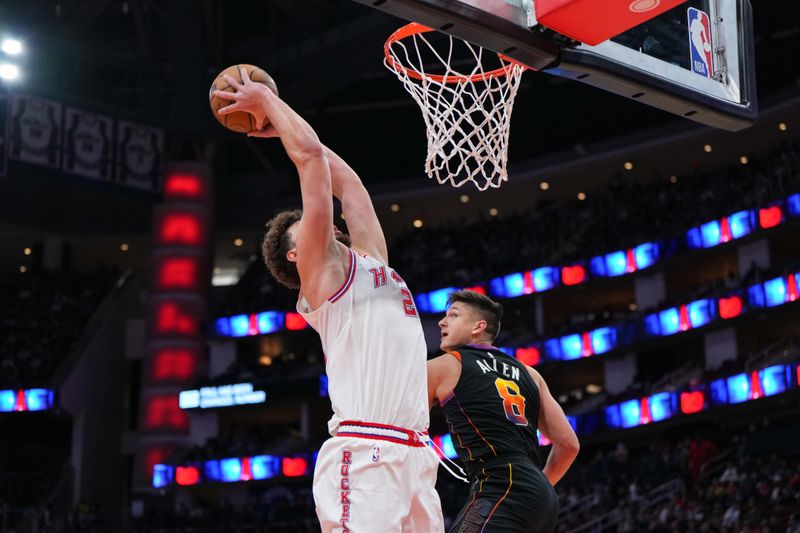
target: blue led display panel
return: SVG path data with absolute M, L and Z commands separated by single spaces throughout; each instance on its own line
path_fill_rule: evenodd
M 257 313 L 257 319 L 258 329 L 260 334 L 267 334 L 279 331 L 284 328 L 284 319 L 285 313 L 276 311 L 269 311 L 265 312 Z
M 748 210 L 744 210 L 733 214 L 726 218 L 728 218 L 732 239 L 738 239 L 751 233 L 754 229 L 752 211 Z
M 771 307 L 781 305 L 786 302 L 787 284 L 785 278 L 776 278 L 764 282 L 765 302 L 767 307 Z
M 747 288 L 748 302 L 753 307 L 765 307 L 766 303 L 766 299 L 763 284 L 754 284 Z
M 8 390 L 0 390 L 0 412 L 32 412 L 49 410 L 54 407 L 54 393 L 52 390 L 40 388 L 34 388 L 30 389 Z
M 247 336 L 249 332 L 249 316 L 245 314 L 241 314 L 230 317 L 230 327 L 231 335 L 235 337 L 240 337 Z
M 641 416 L 641 409 L 640 400 L 636 399 L 626 401 L 619 404 L 621 423 L 623 428 L 628 428 L 636 426 L 640 424 Z
M 619 405 L 613 405 L 604 407 L 606 426 L 613 429 L 617 429 L 622 427 L 622 422 L 620 412 Z
M 625 251 L 618 251 L 606 255 L 605 258 L 607 275 L 610 277 L 614 277 L 623 275 L 627 273 L 627 259 Z
M 229 337 L 232 336 L 232 333 L 230 325 L 230 318 L 226 317 L 215 319 L 215 331 L 217 335 Z
M 710 299 L 702 299 L 689 303 L 687 306 L 687 310 L 691 328 L 695 328 L 703 326 L 709 323 L 716 315 L 714 301 Z
M 169 465 L 159 464 L 154 466 L 152 485 L 157 488 L 164 487 L 171 483 L 174 478 L 173 471 L 174 473 L 174 467 Z
M 574 334 L 565 336 L 560 339 L 562 359 L 569 360 L 580 358 L 582 354 L 582 339 L 580 334 Z
M 673 307 L 664 310 L 658 313 L 660 330 L 660 335 L 665 336 L 671 335 L 680 332 L 680 314 L 678 308 Z
M 220 466 L 221 478 L 220 480 L 224 482 L 234 482 L 240 480 L 242 471 L 242 460 L 239 458 L 226 458 L 219 461 Z
M 700 230 L 702 239 L 702 247 L 705 248 L 713 247 L 719 245 L 721 241 L 720 236 L 720 223 L 717 221 L 711 221 L 700 226 Z
M 551 267 L 542 267 L 531 271 L 531 276 L 533 281 L 533 285 L 536 292 L 541 292 L 549 290 L 553 288 L 560 283 L 560 269 Z
M 17 395 L 15 390 L 0 390 L 0 412 L 13 412 L 16 404 Z
M 525 294 L 525 290 L 524 273 L 520 272 L 507 275 L 503 277 L 503 284 L 506 297 L 518 297 Z
M 649 267 L 656 263 L 659 260 L 660 254 L 659 244 L 654 242 L 649 242 L 638 245 L 634 249 L 634 258 L 635 256 L 637 270 L 641 270 Z
M 544 348 L 547 358 L 555 360 L 561 360 L 564 358 L 561 349 L 561 344 L 560 339 L 549 339 L 544 342 Z
M 594 354 L 603 354 L 615 348 L 617 344 L 617 332 L 615 327 L 604 327 L 593 330 L 590 335 Z
M 450 295 L 457 290 L 456 288 L 448 287 L 428 293 L 428 312 L 433 313 L 442 313 L 446 311 L 448 299 Z
M 750 385 L 749 376 L 743 373 L 728 377 L 726 381 L 727 385 L 727 389 L 728 403 L 731 404 L 739 403 L 747 401 L 750 397 Z
M 791 385 L 791 367 L 787 365 L 774 365 L 758 371 L 758 375 L 764 395 L 769 396 L 785 392 Z
M 791 196 L 787 199 L 787 208 L 790 215 L 795 217 L 800 216 L 800 193 L 796 193 Z
M 677 401 L 677 395 L 673 392 L 663 392 L 650 396 L 648 399 L 652 421 L 657 422 L 673 417 L 676 413 Z
M 281 464 L 280 457 L 269 455 L 258 455 L 250 458 L 250 462 L 253 479 L 258 480 L 269 479 L 281 475 Z

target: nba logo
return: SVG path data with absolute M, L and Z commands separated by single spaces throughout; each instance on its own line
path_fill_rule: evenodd
M 372 462 L 378 462 L 380 458 L 380 448 L 377 446 L 373 446 L 372 455 Z
M 708 14 L 695 8 L 689 7 L 688 12 L 689 44 L 690 54 L 691 70 L 697 74 L 709 78 L 713 78 L 713 60 L 711 38 L 710 19 Z

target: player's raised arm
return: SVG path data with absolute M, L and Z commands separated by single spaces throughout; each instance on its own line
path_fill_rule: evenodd
M 332 189 L 332 194 L 341 201 L 349 236 L 351 240 L 352 248 L 380 260 L 388 265 L 388 252 L 384 234 L 368 192 L 356 172 L 337 154 L 329 148 L 325 147 L 329 166 Z M 249 132 L 248 136 L 266 138 L 279 136 L 270 124 L 265 130 Z
M 215 95 L 235 101 L 219 111 L 221 115 L 237 111 L 246 111 L 254 115 L 259 127 L 268 119 L 271 128 L 280 139 L 288 155 L 297 168 L 300 182 L 303 212 L 296 241 L 298 271 L 307 296 L 313 304 L 320 302 L 343 281 L 344 273 L 339 269 L 329 267 L 338 260 L 336 243 L 332 229 L 333 221 L 332 189 L 329 165 L 325 148 L 310 125 L 266 86 L 251 82 L 246 72 L 242 69 L 242 84 L 226 74 L 225 80 L 235 88 L 235 92 L 216 91 Z
M 578 454 L 580 446 L 577 436 L 568 421 L 561 407 L 552 396 L 546 383 L 540 374 L 535 370 L 526 366 L 526 368 L 539 389 L 540 401 L 539 429 L 552 443 L 552 448 L 542 472 L 553 486 L 560 480 L 569 468 Z
M 325 147 L 329 164 L 333 194 L 341 201 L 346 224 L 352 243 L 353 248 L 376 258 L 388 264 L 388 252 L 384 234 L 368 192 L 357 174 L 345 161 L 329 148 Z
M 428 401 L 429 409 L 438 403 L 437 393 L 437 389 L 442 378 L 442 365 L 441 356 L 427 361 L 427 377 Z

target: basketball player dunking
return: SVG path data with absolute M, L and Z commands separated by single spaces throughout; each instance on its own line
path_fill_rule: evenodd
M 579 445 L 576 435 L 539 373 L 491 345 L 500 329 L 503 307 L 484 295 L 468 290 L 451 293 L 447 313 L 439 323 L 441 334 L 440 348 L 447 353 L 428 362 L 429 402 L 442 404 L 456 450 L 464 463 L 471 485 L 469 499 L 449 531 L 460 533 L 546 533 L 555 529 L 558 512 L 558 501 L 553 486 L 564 474 L 577 456 Z M 545 465 L 541 466 L 537 428 L 554 444 Z
M 268 268 L 280 283 L 300 290 L 297 309 L 320 335 L 326 359 L 330 396 L 334 413 L 328 427 L 332 436 L 319 451 L 312 485 L 317 511 L 323 532 L 443 532 L 440 502 L 435 486 L 438 458 L 427 444 L 429 417 L 426 395 L 426 345 L 413 297 L 400 275 L 388 266 L 386 242 L 370 198 L 358 176 L 343 160 L 323 145 L 307 123 L 264 85 L 251 82 L 243 70 L 241 84 L 227 75 L 225 79 L 236 92 L 214 92 L 217 96 L 234 101 L 219 112 L 247 111 L 255 117 L 259 131 L 249 135 L 260 137 L 278 137 L 299 173 L 303 211 L 282 212 L 269 222 L 262 249 Z M 333 195 L 341 201 L 350 237 L 340 233 L 333 226 Z

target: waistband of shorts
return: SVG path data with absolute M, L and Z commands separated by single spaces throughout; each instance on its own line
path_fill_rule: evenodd
M 465 466 L 465 469 L 469 475 L 474 475 L 485 469 L 489 469 L 510 464 L 529 464 L 533 466 L 537 466 L 535 461 L 527 454 L 523 453 L 508 453 L 497 456 L 485 457 L 468 462 Z
M 372 440 L 380 440 L 402 444 L 413 447 L 425 447 L 429 439 L 427 432 L 416 431 L 391 425 L 370 422 L 348 420 L 340 422 L 336 437 L 350 437 L 367 439 Z

